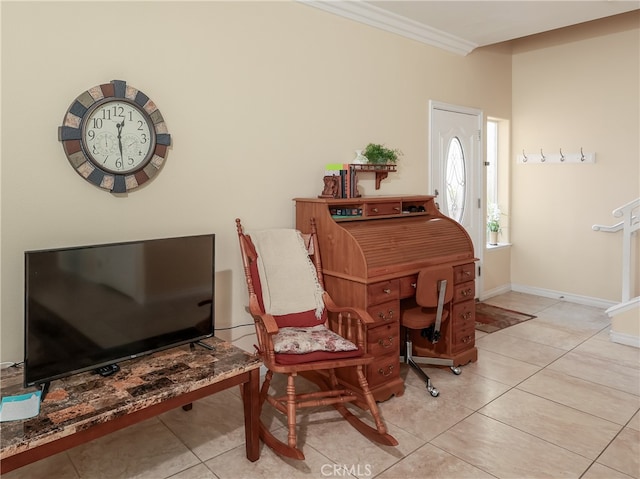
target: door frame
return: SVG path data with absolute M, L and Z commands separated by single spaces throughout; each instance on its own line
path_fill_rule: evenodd
M 476 266 L 476 285 L 475 298 L 480 297 L 483 286 L 483 279 L 481 275 L 486 239 L 486 231 L 480 226 L 487 223 L 483 221 L 485 208 L 484 201 L 485 196 L 484 167 L 486 154 L 484 141 L 485 131 L 483 110 L 451 104 L 434 100 L 429 100 L 429 106 L 428 157 L 428 194 L 434 194 L 435 189 L 432 172 L 434 161 L 432 157 L 432 143 L 434 135 L 433 128 L 433 110 L 441 110 L 473 116 L 477 118 L 477 127 L 479 131 L 478 158 L 474 158 L 474 169 L 471 180 L 474 184 L 477 198 L 472 198 L 474 221 L 478 226 L 474 235 L 470 235 L 474 246 L 474 254 L 477 259 Z

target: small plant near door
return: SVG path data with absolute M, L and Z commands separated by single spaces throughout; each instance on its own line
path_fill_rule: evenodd
M 498 245 L 498 236 L 501 231 L 500 221 L 502 214 L 497 204 L 492 204 L 488 206 L 487 215 L 487 227 L 489 234 L 489 244 L 494 245 Z

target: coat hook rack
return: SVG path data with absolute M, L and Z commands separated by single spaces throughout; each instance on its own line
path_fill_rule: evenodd
M 595 163 L 596 155 L 595 153 L 585 153 L 582 147 L 581 147 L 579 152 L 573 153 L 564 153 L 561 147 L 558 149 L 559 153 L 549 153 L 545 154 L 542 147 L 539 151 L 539 155 L 527 155 L 526 151 L 523 149 L 521 155 L 517 155 L 517 163 L 526 164 L 559 164 L 580 163 L 584 164 L 589 163 Z M 535 159 L 538 156 L 539 160 Z

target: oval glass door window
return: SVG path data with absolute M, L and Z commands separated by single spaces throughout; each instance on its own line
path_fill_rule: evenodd
M 446 195 L 447 215 L 458 222 L 462 221 L 465 205 L 465 185 L 466 171 L 464 154 L 460 140 L 456 136 L 450 140 L 447 153 L 445 169 L 446 183 Z

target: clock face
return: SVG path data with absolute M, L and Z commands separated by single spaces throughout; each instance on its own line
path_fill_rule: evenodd
M 63 125 L 58 128 L 58 135 L 68 160 L 77 173 L 90 183 L 113 193 L 125 193 L 137 188 L 151 179 L 162 169 L 171 140 L 164 118 L 155 104 L 147 95 L 121 80 L 114 80 L 109 83 L 92 87 L 77 97 L 66 112 Z
M 96 104 L 86 115 L 82 130 L 82 138 L 83 146 L 89 158 L 101 168 L 111 173 L 127 173 L 138 169 L 149 161 L 153 153 L 153 147 L 155 143 L 155 134 L 151 120 L 145 112 L 131 102 L 120 99 L 118 100 L 108 100 Z

